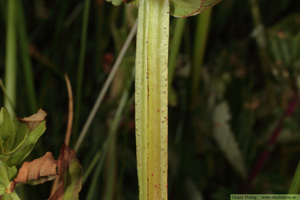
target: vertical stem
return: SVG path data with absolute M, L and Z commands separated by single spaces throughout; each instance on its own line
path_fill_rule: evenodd
M 195 40 L 193 60 L 192 79 L 192 89 L 191 93 L 192 97 L 191 99 L 192 103 L 191 105 L 193 106 L 195 102 L 195 98 L 197 93 L 198 93 L 199 85 L 203 63 L 205 53 L 206 43 L 208 35 L 209 29 L 210 20 L 211 18 L 212 8 L 209 8 L 202 14 L 197 17 L 197 27 L 194 42 Z
M 172 42 L 170 46 L 170 52 L 169 67 L 168 71 L 169 75 L 168 74 L 169 81 L 168 86 L 170 90 L 173 81 L 176 63 L 177 57 L 178 59 L 178 54 L 182 39 L 182 37 L 186 21 L 186 19 L 184 18 L 175 18 L 175 23 L 174 36 L 172 40 Z
M 90 4 L 91 0 L 85 0 L 84 10 L 83 17 L 83 24 L 81 38 L 81 43 L 79 59 L 77 84 L 76 97 L 76 102 L 75 100 L 76 107 L 75 112 L 75 116 L 74 129 L 76 135 L 77 133 L 81 106 L 82 93 L 82 89 L 84 70 L 85 52 L 86 48 L 87 32 L 88 26 L 89 12 Z
M 7 17 L 6 48 L 6 52 L 5 73 L 5 82 L 7 94 L 7 99 L 5 96 L 4 103 L 4 104 L 7 109 L 13 118 L 14 113 L 14 109 L 16 101 L 16 0 L 9 0 L 7 3 Z
M 168 0 L 141 0 L 139 9 L 136 58 L 136 84 L 135 88 L 136 110 L 136 134 L 139 187 L 140 192 L 139 197 L 140 200 L 167 199 L 167 174 L 168 158 L 167 151 L 168 123 L 168 109 L 167 105 L 168 97 L 168 54 L 169 32 L 169 4 Z
M 34 81 L 31 62 L 29 52 L 29 46 L 26 34 L 26 30 L 25 23 L 23 8 L 21 0 L 17 0 L 18 17 L 17 21 L 18 27 L 18 33 L 20 45 L 22 60 L 24 68 L 25 81 L 26 87 L 28 94 L 27 93 L 29 108 L 30 106 L 30 111 L 31 113 L 35 113 L 37 109 L 37 105 L 36 94 L 34 86 Z

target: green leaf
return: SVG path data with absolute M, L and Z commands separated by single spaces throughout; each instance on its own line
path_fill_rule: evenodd
M 226 157 L 229 162 L 238 173 L 245 179 L 247 175 L 247 171 L 242 154 L 239 147 L 234 135 L 231 130 L 229 123 L 229 121 L 231 117 L 230 115 L 228 106 L 226 102 L 223 102 L 216 106 L 213 116 L 214 128 L 214 137 L 218 144 L 221 150 L 222 150 Z
M 211 7 L 220 2 L 222 0 L 170 0 L 170 13 L 172 16 L 179 17 L 185 17 L 192 16 L 198 14 Z
M 28 136 L 29 131 L 28 126 L 27 128 L 26 124 L 22 123 L 17 119 L 13 121 L 14 131 L 15 129 L 14 134 L 10 139 L 9 143 L 10 143 L 10 152 L 17 148 L 24 140 L 26 136 L 27 134 Z
M 8 166 L 0 160 L 0 195 L 2 195 L 4 194 L 6 189 L 10 186 L 10 183 L 15 176 L 16 176 L 17 172 L 17 168 L 15 167 L 10 167 Z
M 13 125 L 10 115 L 7 110 L 6 108 L 1 108 L 0 115 L 0 144 L 1 148 L 0 149 L 0 153 L 4 153 L 9 151 L 12 150 L 8 147 L 10 146 L 9 139 L 13 137 L 14 132 Z
M 121 4 L 122 2 L 122 0 L 105 0 L 109 2 L 110 2 L 114 5 L 117 6 Z
M 45 121 L 41 123 L 40 124 L 37 128 L 32 131 L 29 130 L 28 127 L 21 124 L 19 124 L 18 128 L 19 129 L 15 131 L 18 133 L 19 132 L 23 134 L 26 132 L 26 134 L 24 138 L 14 150 L 5 154 L 1 154 L 0 157 L 4 157 L 3 158 L 6 162 L 8 166 L 14 166 L 18 164 L 24 160 L 27 157 L 34 147 L 37 141 L 44 132 L 46 128 L 45 123 Z
M 64 195 L 64 199 L 78 199 L 78 194 L 81 189 L 82 179 L 82 169 L 80 164 L 78 160 L 76 159 L 72 159 L 74 160 L 71 160 L 68 171 L 66 172 L 64 176 L 65 180 L 67 180 L 64 184 L 65 190 Z
M 169 0 L 170 6 L 170 15 L 177 17 L 187 17 L 191 16 L 196 15 L 213 6 L 220 2 L 222 0 Z M 124 3 L 136 5 L 140 4 L 140 0 L 123 0 Z M 106 0 L 116 6 L 120 5 L 122 2 L 122 0 Z
M 45 125 L 45 121 L 46 113 L 40 109 L 37 113 L 29 117 L 22 118 L 24 119 L 15 120 L 13 126 L 9 128 L 14 131 L 11 131 L 9 136 L 6 142 L 5 140 L 3 145 L 6 146 L 9 151 L 2 151 L 0 155 L 4 162 L 9 166 L 14 166 L 18 164 L 24 160 L 29 154 L 32 150 L 40 136 L 43 134 L 46 128 Z M 5 119 L 3 117 L 3 122 L 9 119 L 8 115 L 4 115 Z

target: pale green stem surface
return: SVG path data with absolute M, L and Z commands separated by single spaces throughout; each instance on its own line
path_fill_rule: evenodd
M 167 199 L 167 179 L 168 157 L 167 147 L 168 133 L 168 107 L 167 103 L 168 99 L 168 54 L 169 32 L 169 4 L 168 0 L 141 0 L 139 9 L 138 18 L 137 46 L 136 55 L 136 84 L 135 88 L 136 114 L 136 133 L 137 155 L 137 162 L 139 185 L 139 200 Z
M 13 118 L 14 118 L 14 109 L 16 102 L 16 74 L 17 76 L 16 69 L 16 16 L 16 0 L 10 0 L 8 1 L 7 2 L 7 22 L 6 43 L 6 51 L 5 72 L 5 84 L 8 98 L 12 101 L 11 102 L 6 98 L 4 98 L 4 105 L 7 109 Z

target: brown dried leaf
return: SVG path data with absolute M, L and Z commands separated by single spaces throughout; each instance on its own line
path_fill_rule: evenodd
M 46 181 L 48 181 L 52 180 L 56 177 L 57 173 L 56 168 L 57 170 L 57 162 L 54 158 L 51 152 L 48 152 L 43 156 L 30 162 L 24 162 L 18 173 L 17 177 L 15 178 L 13 182 L 13 186 L 11 187 L 11 191 L 13 191 L 16 184 L 21 183 L 40 184 Z
M 59 158 L 58 162 L 58 166 L 59 182 L 58 187 L 54 193 L 52 194 L 48 200 L 57 200 L 68 199 L 73 200 L 78 199 L 78 193 L 80 192 L 82 185 L 82 169 L 80 164 L 76 156 L 75 151 L 71 150 L 66 144 L 63 144 L 60 151 L 61 152 Z
M 19 119 L 21 122 L 25 122 L 30 130 L 31 131 L 35 129 L 42 121 L 44 121 L 47 115 L 47 114 L 44 110 L 40 109 L 39 109 L 37 113 L 32 115 L 28 117 L 21 118 Z

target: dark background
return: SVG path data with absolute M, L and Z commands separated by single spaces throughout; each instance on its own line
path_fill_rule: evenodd
M 300 80 L 300 0 L 256 0 L 259 6 L 261 25 L 265 29 L 256 36 L 265 39 L 265 46 L 261 46 L 252 35 L 257 26 L 253 19 L 258 17 L 251 12 L 252 6 L 249 0 L 224 0 L 213 8 L 205 51 L 203 65 L 198 76 L 200 80 L 195 87 L 192 80 L 194 68 L 201 67 L 194 64 L 194 51 L 203 44 L 196 44 L 197 22 L 202 15 L 186 18 L 172 86 L 169 109 L 169 199 L 229 199 L 230 193 L 269 193 L 282 194 L 287 193 L 299 160 L 300 146 L 300 113 L 298 108 Z M 68 114 L 68 95 L 63 75 L 68 74 L 72 85 L 75 99 L 78 81 L 78 72 L 84 1 L 76 0 L 23 0 L 24 17 L 30 49 L 37 104 L 48 113 L 46 131 L 27 160 L 31 160 L 51 150 L 57 159 L 60 147 L 64 140 Z M 137 7 L 124 5 L 116 7 L 102 0 L 92 0 L 90 6 L 80 109 L 76 113 L 70 147 L 74 146 L 80 132 L 134 22 L 137 15 Z M 108 153 L 108 157 L 114 160 L 113 165 L 106 160 L 98 177 L 94 169 L 85 183 L 80 194 L 81 199 L 85 199 L 91 187 L 96 186 L 91 192 L 94 199 L 134 199 L 138 199 L 138 189 L 135 150 L 134 115 L 134 88 L 133 83 L 130 88 L 130 96 L 117 129 L 117 135 L 113 144 L 114 153 Z M 131 79 L 135 56 L 135 39 L 131 45 L 110 88 L 80 149 L 77 153 L 85 173 L 97 151 L 101 149 L 112 123 L 122 94 L 125 89 L 127 79 Z M 32 114 L 25 81 L 24 70 L 19 47 L 17 63 L 17 99 L 16 112 L 21 118 Z M 6 28 L 6 0 L 0 0 L 0 78 L 4 79 Z M 19 189 L 20 195 L 27 199 L 46 199 L 49 195 L 52 182 L 37 186 L 26 186 Z M 176 18 L 171 17 L 170 36 L 170 45 L 173 39 Z M 267 148 L 269 155 L 263 162 L 259 162 L 259 157 Z M 237 166 L 243 166 L 247 176 L 243 178 L 237 170 Z M 111 198 L 106 195 L 111 188 L 115 195 Z M 255 172 L 256 164 L 262 164 L 260 171 Z M 3 105 L 3 92 L 0 96 L 0 105 Z M 224 137 L 216 136 L 219 129 Z M 113 181 L 112 187 L 107 187 L 109 181 Z M 221 144 L 228 145 L 224 149 Z M 235 157 L 238 150 L 240 155 Z

